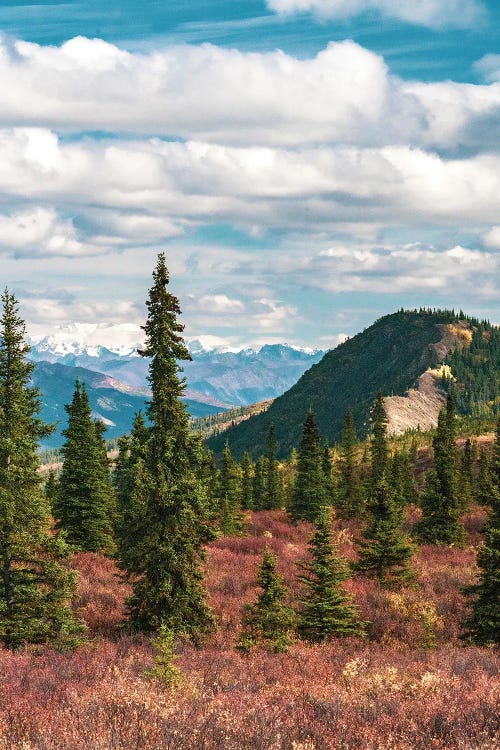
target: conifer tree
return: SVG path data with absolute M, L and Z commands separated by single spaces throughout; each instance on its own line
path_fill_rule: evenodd
M 258 575 L 258 583 L 262 590 L 253 604 L 245 606 L 242 631 L 238 640 L 237 648 L 247 652 L 254 645 L 261 644 L 270 648 L 276 652 L 285 652 L 292 641 L 291 635 L 295 624 L 295 614 L 292 608 L 285 603 L 286 593 L 282 578 L 276 570 L 276 558 L 269 546 L 266 546 Z
M 241 464 L 241 505 L 243 510 L 248 510 L 253 508 L 253 477 L 254 465 L 248 452 L 244 452 Z
M 113 477 L 114 484 L 117 496 L 117 518 L 116 525 L 117 555 L 122 567 L 126 569 L 134 566 L 139 550 L 139 542 L 141 538 L 146 507 L 146 497 L 150 484 L 150 477 L 147 470 L 146 461 L 147 445 L 150 433 L 140 410 L 135 417 L 131 434 L 120 439 L 119 444 L 119 453 Z
M 76 589 L 76 576 L 63 565 L 70 552 L 62 536 L 52 534 L 50 528 L 49 504 L 42 489 L 39 471 L 38 440 L 50 434 L 53 428 L 43 423 L 39 417 L 40 409 L 39 392 L 30 383 L 34 365 L 25 360 L 30 348 L 25 341 L 26 334 L 24 321 L 19 317 L 17 299 L 6 290 L 2 296 L 3 309 L 0 321 L 0 615 L 0 640 L 7 648 L 16 648 L 25 643 L 48 643 L 58 645 L 75 645 L 84 626 L 73 618 L 68 602 Z
M 494 484 L 493 469 L 492 461 L 486 448 L 483 447 L 479 452 L 479 455 L 476 480 L 474 484 L 474 498 L 475 502 L 481 505 L 485 505 L 489 504 L 492 493 L 492 488 Z
M 293 488 L 291 502 L 289 510 L 294 520 L 306 520 L 315 521 L 321 508 L 325 505 L 326 501 L 325 481 L 322 463 L 323 458 L 319 433 L 313 412 L 309 411 L 305 423 L 300 447 L 295 484 Z
M 464 445 L 464 449 L 460 464 L 459 476 L 458 499 L 459 510 L 462 514 L 467 511 L 472 501 L 472 495 L 473 475 L 472 471 L 473 461 L 473 449 L 471 439 L 467 438 Z
M 356 445 L 357 441 L 352 413 L 349 409 L 346 414 L 339 452 L 339 474 L 336 504 L 341 514 L 345 517 L 360 517 L 364 511 L 364 501 L 358 466 Z
M 212 537 L 208 522 L 207 498 L 201 479 L 206 453 L 199 437 L 190 431 L 188 414 L 181 399 L 186 382 L 179 377 L 179 362 L 191 359 L 182 337 L 183 325 L 177 320 L 180 312 L 179 300 L 168 291 L 169 277 L 163 252 L 158 258 L 147 303 L 148 317 L 144 327 L 146 342 L 139 355 L 150 358 L 149 378 L 152 394 L 148 409 L 151 432 L 147 450 L 147 475 L 143 529 L 137 544 L 139 554 L 127 571 L 137 577 L 129 604 L 132 626 L 147 631 L 157 631 L 163 626 L 176 633 L 183 632 L 197 641 L 214 629 L 214 618 L 206 603 L 201 564 L 203 557 L 202 545 Z
M 454 405 L 452 399 L 448 397 L 446 406 L 440 411 L 436 433 L 433 439 L 434 459 L 434 469 L 428 473 L 421 501 L 423 517 L 416 529 L 419 540 L 424 543 L 449 545 L 463 543 L 465 536 L 464 529 L 459 520 L 460 506 L 458 483 L 458 470 L 457 451 L 455 443 Z
M 334 505 L 336 497 L 336 490 L 333 475 L 333 470 L 329 446 L 326 442 L 323 448 L 322 466 L 325 486 L 325 501 L 327 505 Z
M 266 461 L 265 457 L 261 456 L 256 459 L 255 464 L 253 482 L 253 508 L 258 511 L 264 509 L 266 505 L 266 488 L 265 483 Z
M 368 506 L 370 510 L 370 520 L 364 532 L 359 551 L 359 559 L 355 567 L 357 571 L 365 575 L 376 577 L 384 585 L 390 586 L 413 580 L 413 573 L 410 563 L 414 550 L 401 528 L 404 517 L 404 508 L 396 500 L 396 493 L 388 478 L 390 467 L 387 443 L 387 419 L 381 394 L 378 394 L 372 414 L 371 470 L 368 483 Z
M 49 509 L 52 510 L 57 502 L 58 488 L 58 481 L 56 473 L 54 469 L 50 469 L 48 473 L 45 481 L 44 492 L 49 505 Z
M 64 529 L 69 543 L 79 550 L 112 554 L 115 550 L 113 528 L 115 503 L 104 442 L 102 436 L 104 426 L 92 419 L 91 410 L 85 385 L 77 380 L 71 404 L 65 407 L 68 414 L 68 424 L 63 433 L 66 439 L 63 449 L 63 461 L 54 513 L 57 519 L 58 528 Z
M 331 537 L 332 510 L 322 506 L 317 515 L 315 532 L 309 543 L 311 561 L 300 565 L 303 572 L 300 578 L 305 587 L 305 594 L 301 602 L 298 624 L 298 630 L 301 637 L 314 642 L 321 642 L 333 637 L 340 637 L 362 635 L 364 628 L 351 597 L 344 589 L 342 583 L 349 576 L 347 560 L 339 556 Z
M 466 593 L 472 598 L 470 619 L 465 623 L 466 631 L 465 637 L 480 645 L 500 645 L 500 639 L 500 418 L 497 423 L 496 434 L 493 457 L 493 481 L 491 491 L 490 504 L 492 508 L 487 527 L 484 544 L 480 547 L 477 560 L 480 571 L 480 578 L 477 584 L 467 588 Z
M 233 458 L 228 442 L 226 441 L 222 454 L 222 462 L 221 469 L 219 473 L 218 489 L 219 507 L 219 526 L 221 533 L 225 536 L 229 536 L 241 534 L 243 529 L 243 517 L 241 505 L 241 479 L 239 475 L 239 468 Z
M 276 458 L 277 449 L 274 428 L 271 424 L 268 435 L 266 457 L 266 474 L 265 478 L 266 494 L 266 509 L 270 510 L 280 508 L 282 499 L 281 485 L 281 481 L 278 469 L 278 462 Z

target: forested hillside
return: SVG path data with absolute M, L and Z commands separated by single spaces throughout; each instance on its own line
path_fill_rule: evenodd
M 447 333 L 441 327 L 459 319 L 452 311 L 401 311 L 381 318 L 367 329 L 326 354 L 322 360 L 303 375 L 296 385 L 274 401 L 270 409 L 209 440 L 210 447 L 218 453 L 227 438 L 235 455 L 241 455 L 245 450 L 256 456 L 265 443 L 270 425 L 274 426 L 280 456 L 287 456 L 291 449 L 298 446 L 304 421 L 309 409 L 315 411 L 320 432 L 332 444 L 340 438 L 345 411 L 351 408 L 358 433 L 363 436 L 367 432 L 369 410 L 378 391 L 382 391 L 384 395 L 404 395 L 426 369 L 437 365 L 447 354 L 446 345 L 439 345 Z M 468 321 L 466 325 L 471 326 L 474 321 Z

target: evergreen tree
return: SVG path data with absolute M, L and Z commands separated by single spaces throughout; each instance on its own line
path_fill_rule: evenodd
M 269 430 L 267 442 L 266 469 L 265 483 L 266 489 L 266 509 L 270 510 L 280 508 L 282 500 L 281 481 L 278 469 L 278 462 L 276 458 L 277 449 L 274 428 L 272 424 Z
M 248 452 L 244 452 L 241 464 L 241 504 L 243 510 L 248 510 L 253 508 L 253 479 L 254 465 Z
M 313 412 L 311 410 L 306 417 L 299 453 L 296 478 L 289 510 L 294 520 L 306 520 L 315 521 L 321 508 L 326 502 L 325 482 L 322 463 L 322 452 L 319 433 Z
M 333 476 L 333 470 L 329 446 L 326 442 L 323 449 L 322 467 L 325 485 L 325 501 L 327 505 L 334 505 L 336 497 L 336 489 Z
M 266 503 L 266 488 L 265 483 L 266 459 L 262 456 L 257 458 L 255 465 L 253 481 L 253 507 L 255 511 L 264 510 Z
M 372 437 L 371 448 L 372 462 L 368 485 L 369 490 L 368 505 L 370 512 L 370 521 L 364 532 L 359 552 L 359 559 L 355 568 L 364 575 L 375 576 L 384 586 L 409 581 L 414 577 L 410 564 L 414 550 L 407 537 L 403 532 L 401 527 L 404 519 L 404 506 L 397 502 L 395 489 L 391 484 L 388 476 L 390 468 L 387 444 L 387 419 L 381 394 L 378 394 L 372 414 Z
M 369 492 L 374 490 L 382 479 L 387 477 L 389 465 L 389 453 L 387 435 L 387 417 L 382 394 L 379 390 L 371 412 L 371 436 L 370 447 L 371 463 L 369 479 Z
M 318 511 L 315 532 L 309 543 L 311 561 L 300 565 L 304 573 L 299 577 L 305 588 L 305 594 L 302 600 L 299 615 L 298 630 L 301 637 L 314 642 L 321 642 L 333 637 L 340 637 L 362 635 L 364 628 L 358 616 L 357 608 L 353 605 L 351 596 L 343 589 L 342 583 L 348 576 L 348 566 L 346 560 L 339 556 L 331 538 L 331 525 L 332 511 L 324 507 Z
M 345 517 L 360 517 L 364 511 L 364 502 L 357 457 L 357 440 L 352 413 L 349 409 L 345 416 L 344 427 L 339 452 L 339 474 L 336 504 L 341 514 Z
M 241 506 L 241 479 L 239 475 L 239 468 L 233 458 L 228 442 L 226 441 L 222 454 L 222 464 L 219 476 L 219 486 L 218 490 L 219 506 L 219 527 L 222 535 L 229 536 L 241 534 L 243 529 L 243 516 Z
M 137 577 L 133 585 L 133 595 L 129 601 L 131 621 L 134 628 L 157 632 L 163 625 L 175 633 L 184 632 L 197 641 L 214 628 L 214 618 L 206 603 L 201 564 L 203 557 L 202 545 L 212 537 L 207 520 L 208 516 L 207 497 L 201 480 L 206 454 L 199 436 L 191 433 L 187 411 L 181 399 L 186 382 L 179 377 L 179 362 L 191 359 L 182 337 L 183 326 L 177 319 L 180 311 L 179 300 L 168 291 L 169 277 L 164 254 L 160 254 L 153 275 L 153 283 L 147 303 L 148 317 L 145 325 L 146 345 L 138 354 L 150 358 L 149 378 L 152 394 L 148 409 L 151 432 L 146 455 L 148 480 L 145 484 L 145 509 L 142 533 L 137 543 L 138 555 L 127 571 Z
M 75 646 L 84 627 L 72 617 L 69 601 L 76 589 L 76 576 L 63 565 L 69 552 L 62 536 L 51 534 L 49 520 L 49 505 L 41 486 L 41 478 L 39 472 L 38 440 L 50 434 L 53 428 L 41 422 L 39 392 L 30 383 L 34 365 L 25 360 L 30 348 L 25 341 L 25 322 L 19 317 L 17 299 L 6 290 L 2 296 L 3 309 L 0 321 L 0 607 L 0 639 L 7 648 L 17 648 L 25 642 Z
M 478 553 L 478 564 L 480 571 L 480 578 L 477 584 L 466 589 L 466 593 L 472 598 L 471 615 L 466 624 L 466 633 L 465 637 L 480 645 L 500 644 L 500 418 L 497 423 L 496 436 L 493 456 L 494 480 L 490 502 L 492 509 L 486 530 L 485 541 Z
M 147 470 L 146 462 L 147 446 L 150 433 L 140 410 L 135 417 L 131 434 L 119 439 L 119 453 L 113 477 L 117 498 L 117 519 L 116 523 L 117 555 L 121 566 L 125 569 L 134 568 L 139 550 L 139 542 L 141 538 L 146 508 L 146 500 L 147 492 L 150 487 L 150 476 Z
M 493 467 L 493 463 L 488 451 L 483 447 L 479 452 L 477 475 L 473 490 L 475 502 L 481 505 L 488 505 L 490 501 L 494 484 Z
M 270 548 L 266 546 L 258 575 L 258 583 L 262 590 L 253 604 L 245 606 L 243 620 L 243 628 L 238 641 L 238 648 L 246 652 L 253 646 L 259 644 L 269 647 L 276 652 L 285 652 L 292 641 L 291 634 L 295 624 L 295 615 L 291 607 L 285 604 L 286 590 L 283 584 L 283 580 L 276 570 L 276 558 Z
M 47 475 L 44 488 L 45 496 L 48 502 L 48 506 L 51 512 L 57 502 L 58 488 L 58 481 L 56 473 L 54 469 L 50 469 Z
M 460 506 L 458 486 L 457 455 L 455 440 L 454 406 L 452 399 L 448 397 L 446 406 L 440 411 L 436 433 L 433 439 L 434 459 L 434 469 L 428 473 L 421 501 L 423 517 L 416 530 L 420 541 L 424 543 L 449 545 L 463 543 L 465 536 L 464 527 L 459 523 Z
M 69 543 L 80 550 L 112 554 L 115 550 L 113 528 L 115 503 L 104 442 L 102 436 L 104 427 L 101 423 L 93 421 L 86 387 L 77 380 L 71 404 L 65 407 L 68 414 L 68 424 L 63 433 L 66 439 L 63 449 L 63 463 L 54 513 L 58 521 L 58 527 L 65 530 Z
M 396 504 L 394 492 L 384 476 L 378 482 L 370 497 L 371 519 L 363 534 L 363 538 L 360 544 L 359 558 L 355 566 L 356 570 L 364 575 L 376 577 L 382 585 L 390 587 L 402 583 L 408 583 L 413 581 L 414 575 L 411 565 L 411 560 L 414 550 L 406 534 L 402 531 L 403 509 Z
M 458 499 L 459 510 L 462 514 L 468 510 L 472 501 L 473 470 L 472 472 L 473 462 L 473 449 L 471 439 L 467 438 L 464 445 L 464 449 L 460 464 L 459 480 Z

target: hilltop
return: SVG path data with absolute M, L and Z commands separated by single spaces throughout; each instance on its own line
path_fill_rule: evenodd
M 269 409 L 209 439 L 209 446 L 218 453 L 227 439 L 236 455 L 241 456 L 246 449 L 254 456 L 262 452 L 270 426 L 274 425 L 280 457 L 287 456 L 292 448 L 299 445 L 304 421 L 309 408 L 315 412 L 321 433 L 332 445 L 340 438 L 346 409 L 352 409 L 359 436 L 368 434 L 370 408 L 379 389 L 386 397 L 386 406 L 390 420 L 390 432 L 397 433 L 409 429 L 428 429 L 434 426 L 447 390 L 453 390 L 461 414 L 493 414 L 498 410 L 500 395 L 500 330 L 491 325 L 452 311 L 431 310 L 405 311 L 401 310 L 378 320 L 368 328 L 326 354 L 321 361 L 305 373 L 295 385 L 273 402 Z

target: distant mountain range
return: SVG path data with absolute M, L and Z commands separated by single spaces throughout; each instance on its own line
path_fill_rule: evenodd
M 367 435 L 370 409 L 379 390 L 384 394 L 390 432 L 399 433 L 411 428 L 424 430 L 436 425 L 439 411 L 446 397 L 445 390 L 452 391 L 459 413 L 493 417 L 500 413 L 500 328 L 450 311 L 401 311 L 381 318 L 368 328 L 328 353 L 267 409 L 209 438 L 207 443 L 218 454 L 227 440 L 238 458 L 245 450 L 255 456 L 264 452 L 270 425 L 274 427 L 280 457 L 288 456 L 292 448 L 299 446 L 304 422 L 310 408 L 315 412 L 321 434 L 332 444 L 340 438 L 346 410 L 352 409 L 359 436 Z
M 109 426 L 105 437 L 114 438 L 129 431 L 136 412 L 144 407 L 149 395 L 147 379 L 148 361 L 137 354 L 135 349 L 121 347 L 114 350 L 103 346 L 84 346 L 77 340 L 59 339 L 55 336 L 48 336 L 31 342 L 32 348 L 30 357 L 36 364 L 34 380 L 42 395 L 44 420 L 59 423 L 58 432 L 43 442 L 46 447 L 56 447 L 62 444 L 61 430 L 67 421 L 64 406 L 71 398 L 76 377 L 86 383 L 94 416 Z M 204 417 L 234 407 L 275 398 L 292 386 L 308 368 L 322 358 L 323 351 L 304 351 L 285 344 L 267 345 L 258 350 L 248 349 L 237 351 L 206 350 L 197 342 L 190 343 L 193 362 L 183 363 L 187 384 L 185 400 L 191 417 Z

